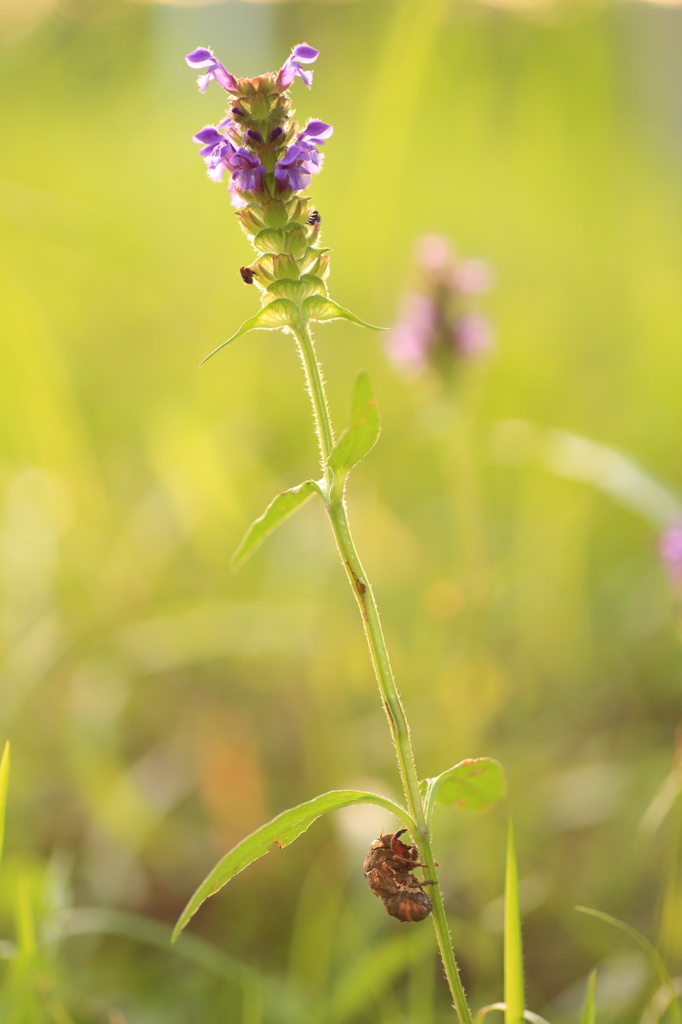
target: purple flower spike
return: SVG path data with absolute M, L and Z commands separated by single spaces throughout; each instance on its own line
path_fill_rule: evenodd
M 305 44 L 300 44 L 293 49 L 290 56 L 278 73 L 277 84 L 279 88 L 288 88 L 293 82 L 296 76 L 300 77 L 308 88 L 312 86 L 313 72 L 304 70 L 300 65 L 313 63 L 319 55 L 319 51 Z
M 677 524 L 667 528 L 661 535 L 659 539 L 659 554 L 671 583 L 679 586 L 682 582 L 682 525 Z
M 197 79 L 199 90 L 204 93 L 211 79 L 215 79 L 226 91 L 238 94 L 237 82 L 233 75 L 217 60 L 208 48 L 198 48 L 184 58 L 189 66 L 194 68 L 209 67 L 208 72 Z
M 258 188 L 265 170 L 256 156 L 240 146 L 230 157 L 229 166 L 232 170 L 232 183 L 239 191 L 250 191 Z
M 319 155 L 313 146 L 296 144 L 289 147 L 285 156 L 275 164 L 274 176 L 279 182 L 293 191 L 298 191 L 308 186 L 312 174 L 319 169 Z
M 214 181 L 221 181 L 226 168 L 231 168 L 231 158 L 235 151 L 234 147 L 214 126 L 207 126 L 194 136 L 194 141 L 201 144 L 200 154 L 205 160 L 209 177 Z

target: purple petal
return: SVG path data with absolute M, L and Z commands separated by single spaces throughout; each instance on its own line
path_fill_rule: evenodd
M 292 51 L 290 58 L 303 63 L 313 63 L 319 55 L 319 51 L 305 44 L 298 44 Z
M 303 81 L 305 85 L 309 88 L 312 86 L 313 78 L 313 71 L 304 71 L 303 69 L 297 68 L 296 72 Z
M 224 136 L 220 134 L 214 126 L 206 126 L 196 134 L 195 134 L 192 141 L 206 145 L 212 144 L 214 146 L 226 141 Z
M 227 116 L 217 125 L 218 130 L 226 129 L 231 127 L 234 123 L 231 117 Z
M 315 142 L 315 144 L 321 144 L 333 134 L 333 127 L 319 120 L 313 120 L 308 123 L 302 132 L 298 134 L 297 139 L 306 141 L 309 140 Z
M 204 67 L 212 64 L 215 62 L 215 58 L 210 50 L 206 48 L 198 48 L 184 58 L 189 66 L 195 68 Z

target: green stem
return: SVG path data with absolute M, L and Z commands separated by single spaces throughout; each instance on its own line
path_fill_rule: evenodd
M 407 806 L 419 829 L 419 851 L 425 865 L 426 880 L 437 881 L 430 832 L 419 790 L 419 782 L 411 743 L 409 725 L 393 674 L 374 596 L 352 538 L 343 495 L 337 494 L 328 460 L 333 444 L 333 433 L 322 375 L 307 324 L 301 324 L 295 331 L 312 405 L 326 485 L 326 506 L 340 555 L 359 607 L 374 669 L 395 748 Z M 436 883 L 432 888 L 433 920 L 445 973 L 459 1019 L 461 1024 L 471 1024 L 472 1019 L 459 974 L 450 936 L 440 887 Z

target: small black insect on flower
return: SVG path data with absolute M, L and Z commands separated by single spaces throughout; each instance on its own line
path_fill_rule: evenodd
M 424 890 L 424 886 L 436 884 L 432 881 L 419 881 L 413 873 L 414 868 L 426 866 L 420 862 L 417 846 L 404 844 L 399 837 L 408 830 L 402 829 L 393 834 L 382 835 L 372 843 L 364 862 L 364 873 L 372 892 L 379 897 L 388 913 L 403 922 L 414 922 L 424 920 L 432 911 L 432 901 Z
M 252 268 L 248 267 L 241 267 L 240 272 L 242 279 L 245 283 L 250 285 L 254 283 L 254 272 Z
M 308 219 L 308 224 L 312 226 L 317 225 L 321 223 L 321 215 L 317 210 L 313 210 Z

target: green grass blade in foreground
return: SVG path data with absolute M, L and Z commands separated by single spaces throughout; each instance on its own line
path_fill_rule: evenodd
M 329 465 L 335 473 L 344 475 L 372 450 L 378 439 L 380 432 L 380 420 L 372 383 L 368 373 L 361 373 L 357 378 L 353 395 L 350 425 L 336 443 L 329 457 Z
M 318 817 L 337 808 L 363 803 L 371 803 L 384 807 L 394 814 L 416 835 L 416 826 L 405 809 L 388 798 L 362 791 L 341 790 L 329 792 L 283 812 L 248 836 L 222 858 L 192 896 L 180 917 L 173 932 L 173 942 L 177 939 L 183 929 L 205 900 L 216 892 L 250 864 L 267 853 L 274 843 L 281 848 L 287 846 L 307 830 Z
M 657 950 L 649 940 L 633 927 L 606 913 L 587 907 L 578 906 L 574 909 L 580 912 L 594 917 L 607 923 L 625 933 L 643 950 L 650 962 L 652 969 L 657 975 L 662 986 L 670 993 L 671 1001 L 671 1018 L 675 1024 L 682 1024 L 682 1020 L 676 991 L 665 963 Z
M 595 1024 L 596 1008 L 596 994 L 597 970 L 593 969 L 590 974 L 588 980 L 585 1001 L 581 1017 L 581 1024 Z
M 10 764 L 10 745 L 8 740 L 5 745 L 2 757 L 0 761 L 0 860 L 1 862 L 4 843 L 6 809 Z
M 524 1018 L 525 1005 L 522 937 L 517 866 L 513 824 L 510 817 L 508 832 L 505 895 L 504 949 L 504 974 L 505 1024 L 521 1024 Z
M 453 804 L 464 810 L 485 811 L 503 798 L 506 792 L 506 781 L 502 765 L 492 758 L 478 758 L 464 760 L 435 778 L 427 780 L 422 785 L 426 796 L 427 818 L 430 817 L 435 802 L 448 805 Z
M 299 508 L 309 500 L 314 493 L 320 493 L 319 486 L 313 481 L 307 481 L 277 495 L 259 518 L 253 522 L 232 557 L 231 564 L 233 568 L 239 567 L 253 552 L 260 545 L 264 539 Z

